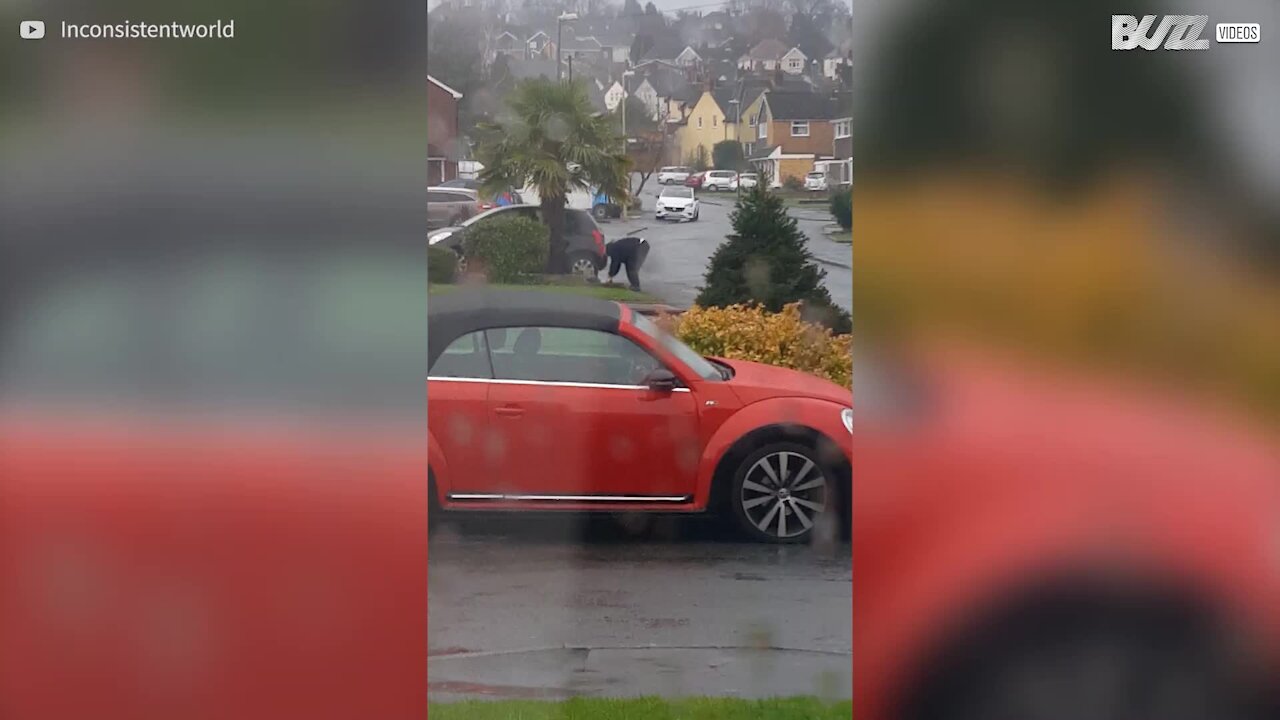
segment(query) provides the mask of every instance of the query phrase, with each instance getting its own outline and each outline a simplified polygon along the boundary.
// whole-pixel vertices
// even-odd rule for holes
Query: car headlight
[[[429,238],[429,244],[433,245],[453,235],[453,232],[442,232],[430,237]]]
[[[841,419],[848,432],[852,433],[853,423],[853,410],[850,408],[846,408],[841,410]]]

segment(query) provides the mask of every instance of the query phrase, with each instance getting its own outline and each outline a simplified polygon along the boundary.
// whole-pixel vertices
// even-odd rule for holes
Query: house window
[[[718,116],[713,115],[711,119],[712,119],[712,126],[713,128],[717,127],[718,121]]]
[[[702,129],[703,127],[703,117],[698,115],[697,120],[697,125],[698,129]]]
[[[792,58],[794,59],[789,60],[788,64],[791,69],[798,69],[802,66],[800,60]]]
[[[767,138],[767,129],[768,125],[764,122],[760,122],[758,126],[758,139],[763,140]]]
[[[850,120],[842,120],[834,123],[834,135],[837,139],[850,137]]]
[[[791,137],[809,137],[809,121],[793,121],[791,124]]]
[[[759,113],[754,113],[749,116],[749,124],[751,127],[755,127],[758,121]]]

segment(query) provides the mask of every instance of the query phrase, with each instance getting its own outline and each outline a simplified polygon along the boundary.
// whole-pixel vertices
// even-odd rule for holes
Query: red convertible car
[[[457,292],[432,301],[428,313],[429,354],[428,413],[431,496],[442,510],[544,510],[696,513],[712,509],[730,511],[750,538],[771,542],[801,542],[848,504],[850,477],[851,390],[802,373],[754,363],[703,357],[624,305],[601,300],[479,290]]]

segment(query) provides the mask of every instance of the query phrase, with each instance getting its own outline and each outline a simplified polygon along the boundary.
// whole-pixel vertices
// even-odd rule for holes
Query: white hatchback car
[[[706,173],[702,184],[701,189],[712,192],[723,190],[728,191],[736,188],[737,178],[737,173],[733,171],[712,170]]]
[[[826,175],[820,172],[811,172],[806,175],[804,182],[804,189],[808,191],[824,191],[828,189]]]
[[[655,218],[659,220],[673,219],[680,220],[696,221],[699,216],[699,204],[693,189],[685,186],[676,186],[664,188],[655,205]]]
[[[759,180],[757,173],[740,173],[733,184],[730,189],[735,190],[739,188],[747,189],[757,187]]]
[[[686,167],[675,166],[661,167],[658,173],[658,183],[662,185],[677,184],[682,184],[686,181],[690,174],[690,169]]]

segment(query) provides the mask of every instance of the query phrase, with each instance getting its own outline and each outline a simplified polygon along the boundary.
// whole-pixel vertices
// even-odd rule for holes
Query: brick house
[[[458,101],[463,95],[428,74],[427,121],[427,135],[428,175],[429,185],[435,185],[457,177],[457,163],[460,154],[456,146],[458,133]]]
[[[831,159],[835,140],[835,120],[848,116],[851,99],[849,93],[829,93],[782,91],[765,92],[760,103],[756,125],[755,151],[749,160],[772,178],[773,186],[781,185],[788,177],[800,178],[815,169],[816,162]]]

